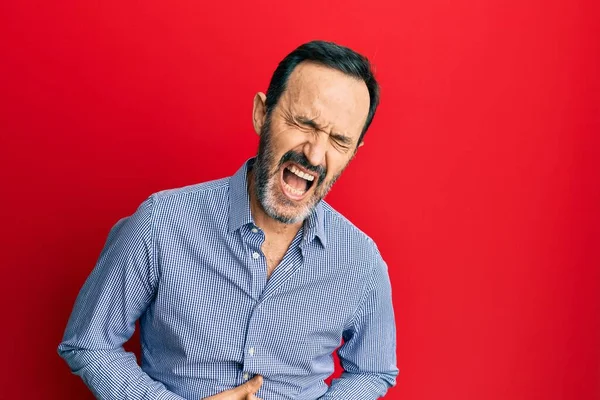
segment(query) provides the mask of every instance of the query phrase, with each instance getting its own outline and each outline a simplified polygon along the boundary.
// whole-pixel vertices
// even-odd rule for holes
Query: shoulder
[[[154,193],[150,196],[155,206],[161,207],[168,207],[175,206],[179,207],[189,205],[198,205],[203,203],[203,200],[210,200],[214,202],[227,199],[228,193],[230,177],[228,177],[176,188],[168,189]]]
[[[228,177],[176,188],[168,189],[157,192],[150,195],[146,202],[151,204],[152,209],[152,213],[159,221],[165,218],[169,218],[185,217],[191,215],[201,215],[215,212],[224,208],[228,202],[230,177]]]
[[[374,257],[381,258],[380,254],[376,244],[373,239],[359,228],[346,217],[326,202],[322,200],[324,221],[327,239],[330,244],[344,248],[355,256],[361,258],[366,257],[371,263]]]
[[[223,178],[200,183],[190,185],[182,187],[163,190],[152,194],[153,200],[158,203],[177,201],[184,201],[189,198],[216,195],[226,192],[229,186],[229,177]]]

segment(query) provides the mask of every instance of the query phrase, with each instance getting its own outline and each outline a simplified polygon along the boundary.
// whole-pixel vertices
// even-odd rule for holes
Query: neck
[[[251,213],[255,224],[264,231],[266,235],[273,234],[288,236],[292,238],[295,236],[302,226],[303,221],[293,224],[289,224],[283,223],[269,216],[264,210],[257,197],[255,187],[254,176],[252,171],[248,171],[247,178]]]

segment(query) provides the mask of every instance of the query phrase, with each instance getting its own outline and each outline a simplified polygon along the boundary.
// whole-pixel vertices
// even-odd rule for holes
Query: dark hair
[[[279,64],[272,76],[266,95],[266,110],[268,115],[277,104],[282,94],[286,88],[289,77],[297,65],[305,61],[314,62],[335,69],[355,78],[363,80],[367,86],[370,98],[369,112],[358,142],[361,142],[372,121],[379,102],[379,86],[374,76],[370,63],[367,58],[349,48],[331,42],[321,41],[312,41],[301,45],[285,57]]]

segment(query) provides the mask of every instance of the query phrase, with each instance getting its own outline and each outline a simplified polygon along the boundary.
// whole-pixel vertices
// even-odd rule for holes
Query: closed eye
[[[337,143],[346,147],[349,147],[352,143],[352,139],[346,136],[339,134],[332,133],[328,136]]]
[[[334,132],[328,133],[312,119],[300,116],[293,119],[295,123],[302,128],[307,129],[312,129],[315,133],[322,132],[328,135],[333,142],[336,147],[341,151],[347,151],[351,147],[353,142],[351,138],[342,134],[336,133]]]
[[[306,128],[310,128],[319,131],[317,130],[322,130],[320,126],[313,120],[303,117],[296,117],[295,120],[296,123]]]

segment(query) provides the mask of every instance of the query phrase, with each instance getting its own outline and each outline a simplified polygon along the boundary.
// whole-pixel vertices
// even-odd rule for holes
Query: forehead
[[[288,108],[293,114],[313,119],[323,128],[356,137],[362,132],[369,111],[369,94],[365,83],[361,80],[347,75],[337,70],[319,64],[308,62],[302,62],[294,69],[288,80],[286,89],[281,99],[281,105]]]

